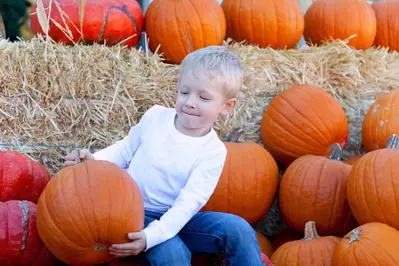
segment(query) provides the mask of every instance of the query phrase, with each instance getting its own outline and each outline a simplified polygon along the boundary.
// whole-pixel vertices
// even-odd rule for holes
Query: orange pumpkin
[[[370,107],[367,112],[363,121],[362,134],[362,144],[365,151],[367,152],[385,147],[389,137],[393,134],[399,134],[399,89],[395,89],[389,93],[377,97],[374,103]]]
[[[141,230],[144,225],[144,215],[143,200],[138,187],[130,175],[116,165],[107,161],[89,160],[82,163],[64,168],[55,175],[45,188],[39,200],[37,210],[37,226],[39,234],[44,243],[57,258],[68,264],[76,265],[99,264],[111,261],[116,258],[109,253],[108,247],[115,243],[128,243],[127,233]]]
[[[145,17],[145,29],[149,39],[149,47],[153,52],[157,50],[162,53],[167,62],[178,64],[184,59],[186,55],[196,50],[212,45],[222,45],[226,32],[226,20],[222,8],[216,0],[154,0],[149,4]]]
[[[347,183],[347,190],[348,202],[353,213],[357,221],[361,224],[372,222],[378,222],[385,223],[399,230],[399,206],[397,203],[399,200],[399,182],[397,181],[399,176],[399,137],[393,134],[389,140],[386,148],[372,151],[362,156],[352,168]]]
[[[376,16],[377,28],[377,32],[375,40],[375,45],[389,48],[389,50],[394,51],[399,51],[399,34],[398,36],[399,28],[399,0],[387,0],[383,1],[374,2],[372,6]]]
[[[248,2],[247,0],[224,0],[221,5],[225,13],[227,25],[227,36],[238,42],[245,41],[250,44],[257,45],[264,48],[269,46],[274,49],[291,48],[297,44],[303,34],[304,26],[304,18],[299,4],[297,0],[265,0]]]
[[[260,133],[261,138],[265,147],[273,156],[278,161],[285,166],[301,156],[309,154],[327,156],[331,154],[333,145],[338,142],[344,148],[348,137],[348,123],[347,118],[343,109],[339,102],[328,93],[322,89],[312,85],[300,84],[289,88],[273,98],[265,111],[261,122]]]
[[[344,160],[344,164],[345,163],[349,165],[353,165],[363,156],[361,155],[353,155]]]
[[[275,161],[268,151],[258,144],[253,142],[238,143],[227,141],[225,143],[227,150],[227,156],[221,176],[215,190],[207,203],[201,211],[215,211],[235,214],[245,219],[250,223],[255,223],[261,220],[267,214],[271,207],[276,193],[279,180],[279,174],[277,165]],[[233,131],[232,135],[236,134]]]
[[[303,239],[289,242],[286,243],[277,249],[274,253],[271,259],[272,263],[278,266],[298,266],[321,265],[331,265],[332,256],[336,246],[340,240],[340,238],[332,236],[328,236],[320,237],[317,232],[315,223],[311,221],[306,223],[305,228],[305,235]]]
[[[282,218],[287,224],[291,228],[300,233],[308,220],[312,220],[316,222],[319,234],[324,235],[345,234],[357,226],[357,224],[351,213],[347,200],[346,191],[346,184],[351,168],[352,167],[340,161],[342,153],[341,149],[337,143],[334,147],[334,151],[329,158],[321,156],[307,155],[301,157],[296,160],[288,167],[283,176],[280,184],[279,197],[279,205]]]
[[[399,231],[383,223],[368,223],[357,228],[348,233],[345,237],[343,237],[336,247],[333,256],[333,266],[354,266],[373,265],[394,266],[399,265],[399,253],[397,249],[399,241]]]
[[[271,257],[274,251],[274,249],[271,243],[264,234],[260,232],[256,232],[256,236],[260,246],[261,252],[268,256],[269,257]]]
[[[343,40],[355,35],[347,44],[357,49],[367,49],[373,45],[376,34],[376,17],[370,4],[368,4],[366,0],[317,0],[309,7],[305,15],[305,21],[304,38],[309,43],[319,45],[326,41],[337,40]]]

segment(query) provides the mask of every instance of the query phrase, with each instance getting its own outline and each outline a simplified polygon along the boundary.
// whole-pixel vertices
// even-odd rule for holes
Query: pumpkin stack
[[[43,243],[39,236],[36,225],[37,217],[37,203],[42,192],[50,179],[49,173],[43,165],[18,152],[12,151],[4,152],[0,150],[0,265],[27,266],[52,266],[56,264],[56,258],[49,251]]]
[[[363,121],[363,144],[366,154],[354,156],[346,161],[342,161],[342,152],[345,147],[348,133],[348,126],[344,111],[338,102],[324,90],[313,85],[301,84],[287,89],[273,98],[263,115],[260,133],[264,146],[281,166],[283,173],[277,194],[281,216],[288,226],[289,235],[276,236],[276,242],[271,260],[275,265],[371,265],[377,260],[384,265],[399,265],[399,255],[393,247],[399,240],[399,209],[397,205],[399,198],[399,161],[399,89],[378,97],[370,107]],[[320,245],[324,247],[323,251],[317,249]],[[385,235],[389,240],[384,243]]]

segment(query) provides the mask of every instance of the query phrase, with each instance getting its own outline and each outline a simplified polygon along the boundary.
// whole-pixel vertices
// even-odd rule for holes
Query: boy
[[[199,212],[213,193],[222,171],[226,156],[226,148],[212,127],[219,115],[227,115],[235,108],[237,100],[235,96],[242,86],[244,70],[238,57],[223,46],[209,46],[187,55],[180,67],[180,74],[175,108],[168,108],[156,105],[147,111],[136,126],[132,127],[127,137],[92,155],[88,150],[81,150],[80,157],[84,159],[108,160],[127,170],[139,187],[144,200],[145,216],[145,227],[142,231],[129,233],[130,242],[125,244],[115,244],[110,247],[110,253],[119,257],[137,255],[143,251],[151,265],[189,266],[191,259],[191,253],[213,253],[224,251],[228,265],[241,266],[259,266],[263,265],[259,246],[255,232],[245,220],[232,214],[213,212]],[[65,165],[74,164],[73,158],[67,155]]]

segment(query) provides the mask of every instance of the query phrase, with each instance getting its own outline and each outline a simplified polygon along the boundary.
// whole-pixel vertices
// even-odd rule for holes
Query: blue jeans
[[[232,214],[216,212],[199,212],[188,222],[176,236],[150,249],[143,254],[152,266],[190,266],[191,253],[213,253],[224,252],[226,262],[231,266],[260,266],[264,265],[261,259],[261,253],[259,244],[256,237],[256,233],[252,227],[242,218]],[[162,213],[145,211],[145,227],[152,221],[161,217]]]

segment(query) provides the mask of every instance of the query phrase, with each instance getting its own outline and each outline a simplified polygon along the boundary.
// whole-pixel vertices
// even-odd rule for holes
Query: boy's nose
[[[194,108],[195,104],[195,101],[194,96],[190,95],[187,99],[185,103],[186,107]]]

